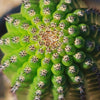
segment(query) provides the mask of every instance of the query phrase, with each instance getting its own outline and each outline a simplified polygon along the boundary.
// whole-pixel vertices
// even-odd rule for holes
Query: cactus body
[[[91,11],[86,9],[81,9],[83,8],[77,9],[76,6],[76,1],[78,0],[62,0],[58,1],[52,0],[42,0],[38,1],[28,0],[24,0],[21,7],[21,13],[13,14],[6,18],[6,24],[8,31],[0,40],[0,47],[2,51],[3,51],[5,55],[2,60],[2,63],[1,68],[5,73],[9,74],[9,72],[14,73],[12,78],[11,79],[12,87],[11,91],[14,93],[16,90],[26,88],[30,86],[29,92],[28,95],[28,100],[39,100],[43,99],[47,94],[48,96],[49,91],[51,92],[53,96],[53,100],[65,100],[65,98],[70,88],[74,88],[76,92],[77,91],[81,93],[83,89],[82,86],[84,86],[84,71],[90,70],[94,68],[94,65],[96,65],[96,61],[95,59],[99,56],[95,56],[99,53],[99,51],[97,47],[100,46],[99,40],[98,36],[99,36],[100,29],[98,25],[95,30],[91,27],[95,25],[96,27],[95,21],[92,19],[96,20],[97,19],[91,15],[93,15]]]

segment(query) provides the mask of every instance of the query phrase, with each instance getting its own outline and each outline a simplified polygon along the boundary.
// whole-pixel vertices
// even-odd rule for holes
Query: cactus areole
[[[100,46],[99,34],[100,30],[99,25],[96,25],[97,16],[90,10],[76,7],[76,0],[59,0],[61,1],[53,0],[42,0],[38,1],[34,0],[24,0],[21,6],[21,12],[19,13],[13,14],[6,17],[6,24],[8,32],[0,38],[0,47],[4,54],[5,54],[2,60],[0,68],[9,76],[10,74],[11,82],[11,92],[15,93],[17,91],[27,88],[29,89],[28,94],[28,100],[41,100],[50,93],[53,97],[52,100],[66,100],[65,98],[69,88],[73,87],[82,93],[83,89],[82,86],[84,86],[84,71],[92,69],[96,64],[95,58],[97,57],[99,52]]]

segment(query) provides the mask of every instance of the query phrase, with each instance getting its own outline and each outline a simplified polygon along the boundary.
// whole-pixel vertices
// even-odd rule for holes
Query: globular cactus
[[[96,59],[98,59],[100,52],[99,53],[100,47],[100,26],[96,24],[99,20],[98,14],[94,12],[94,10],[83,8],[78,7],[78,0],[42,0],[38,1],[32,0],[24,0],[21,7],[21,11],[22,12],[7,16],[6,20],[6,24],[8,31],[0,40],[0,47],[4,54],[5,54],[2,60],[0,68],[10,77],[12,86],[11,90],[14,94],[16,90],[22,90],[25,88],[29,88],[28,95],[28,100],[40,100],[45,98],[51,92],[53,96],[52,100],[80,100],[80,96],[84,91],[89,92],[85,85],[87,77],[91,79],[91,74],[95,76],[97,72],[93,69],[97,69]],[[89,77],[85,75],[89,73]],[[95,82],[98,83],[98,80]]]

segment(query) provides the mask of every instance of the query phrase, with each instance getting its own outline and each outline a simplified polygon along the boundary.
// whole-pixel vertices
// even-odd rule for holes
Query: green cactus
[[[72,87],[76,90],[82,92],[85,81],[84,80],[84,72],[91,70],[96,66],[96,59],[98,58],[99,54],[100,40],[99,42],[100,29],[99,25],[96,24],[96,20],[99,19],[94,13],[94,17],[92,11],[85,8],[77,8],[76,5],[77,0],[62,0],[58,1],[54,0],[42,0],[38,1],[32,0],[24,0],[21,7],[21,12],[16,14],[11,15],[6,18],[6,24],[8,31],[0,40],[0,48],[3,52],[5,54],[2,61],[1,69],[8,75],[11,80],[11,87],[12,87],[11,91],[14,93],[18,90],[22,90],[25,88],[30,88],[28,92],[28,100],[38,100],[42,99],[51,92],[53,96],[53,100],[65,100],[66,95],[67,95],[70,88]],[[67,99],[70,100],[72,99]]]

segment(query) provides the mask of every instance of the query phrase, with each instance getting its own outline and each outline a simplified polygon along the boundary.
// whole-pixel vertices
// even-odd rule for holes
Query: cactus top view
[[[28,93],[27,100],[44,100],[46,96],[51,95],[51,100],[81,100],[84,93],[87,95],[89,91],[96,92],[99,88],[99,84],[97,76],[96,76],[99,69],[96,62],[100,55],[100,26],[96,23],[100,23],[100,17],[93,9],[81,8],[80,9],[79,0],[27,0],[23,0],[20,13],[13,14],[6,17],[6,21],[7,33],[1,37],[0,42],[0,48],[4,54],[1,64],[0,68],[11,80],[11,92],[13,93],[22,91],[28,88],[27,95]],[[93,87],[92,89],[87,89],[90,85]],[[100,96],[97,96],[98,100],[100,100]],[[87,82],[87,78],[91,79]],[[92,83],[88,86],[88,82]],[[20,100],[25,100],[21,98]],[[45,99],[48,100],[50,99]]]

